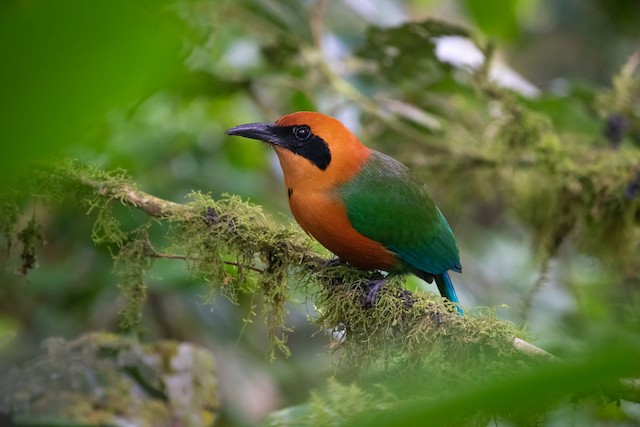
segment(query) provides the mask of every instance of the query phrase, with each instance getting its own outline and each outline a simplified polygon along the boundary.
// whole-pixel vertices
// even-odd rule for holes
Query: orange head
[[[326,115],[314,112],[296,112],[282,117],[274,123],[254,123],[237,126],[226,131],[227,135],[238,135],[267,142],[275,149],[281,164],[287,186],[301,188],[310,191],[330,189],[351,179],[359,170],[370,154],[370,150],[359,142],[357,138],[338,120]]]

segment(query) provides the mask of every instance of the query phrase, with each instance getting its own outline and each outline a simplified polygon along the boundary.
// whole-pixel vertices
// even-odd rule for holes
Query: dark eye
[[[304,140],[310,137],[311,136],[311,132],[309,127],[305,125],[301,126],[297,126],[293,128],[293,132],[296,138],[300,140]]]

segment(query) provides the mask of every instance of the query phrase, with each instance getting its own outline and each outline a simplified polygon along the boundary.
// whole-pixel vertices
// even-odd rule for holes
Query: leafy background
[[[2,155],[0,159],[0,186],[4,192],[20,190],[10,179],[33,166],[32,161],[57,162],[60,157],[76,157],[108,169],[124,168],[146,192],[181,203],[191,190],[236,194],[264,207],[274,222],[291,222],[278,164],[272,152],[253,141],[226,137],[223,130],[240,123],[274,120],[289,111],[314,110],[337,116],[370,146],[399,158],[424,178],[455,231],[465,271],[453,277],[464,306],[498,306],[498,316],[526,328],[536,344],[562,356],[618,339],[638,342],[638,219],[640,122],[638,101],[640,92],[633,54],[640,32],[637,1],[572,0],[438,1],[257,1],[137,1],[73,2],[11,1],[0,4],[0,51],[4,59],[0,72]],[[150,292],[139,333],[147,340],[165,337],[201,343],[217,355],[223,399],[221,425],[251,425],[277,409],[307,402],[310,390],[321,387],[339,369],[340,353],[330,353],[331,336],[307,321],[315,310],[303,294],[289,304],[288,324],[294,327],[289,343],[293,355],[268,361],[265,324],[253,314],[259,302],[246,297],[234,304],[225,298],[211,298],[201,281],[190,276],[183,262],[157,259],[146,277]],[[54,205],[26,201],[18,230],[35,215],[45,238],[37,252],[37,267],[23,276],[18,244],[4,240],[0,250],[0,355],[7,364],[33,355],[41,339],[53,336],[73,337],[90,330],[116,330],[122,305],[109,247],[91,243],[93,218],[71,201]],[[559,410],[546,421],[550,425],[615,423],[631,425],[640,422],[638,406],[623,401],[620,407],[606,405],[600,410]],[[135,228],[142,214],[124,207],[116,212],[124,227]],[[164,228],[151,229],[153,242],[165,243]],[[491,56],[491,69],[480,66],[482,55]],[[408,288],[425,286],[408,278]]]

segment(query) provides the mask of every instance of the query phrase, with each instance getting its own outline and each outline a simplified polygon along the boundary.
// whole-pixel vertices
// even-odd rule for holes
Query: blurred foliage
[[[482,408],[522,423],[489,401],[508,396],[538,409],[537,424],[635,424],[640,418],[636,404],[610,405],[605,398],[580,399],[581,394],[619,375],[632,375],[640,322],[639,230],[640,212],[640,89],[638,45],[640,11],[635,0],[518,0],[499,2],[418,0],[381,2],[265,0],[202,0],[79,2],[11,1],[0,5],[0,52],[5,60],[0,71],[0,132],[5,142],[0,162],[0,224],[5,235],[0,276],[0,354],[7,363],[32,355],[38,342],[49,336],[74,337],[91,330],[126,328],[149,340],[165,338],[198,342],[217,353],[222,395],[227,396],[219,423],[247,426],[276,408],[306,403],[309,392],[334,371],[346,385],[332,385],[328,398],[318,391],[309,402],[318,421],[349,413],[345,401],[364,411],[381,407],[405,421],[444,414],[437,408]],[[57,164],[60,153],[88,161],[105,170],[125,169],[142,190],[181,203],[189,193],[200,211],[215,205],[216,217],[247,211],[250,224],[264,227],[288,241],[296,234],[288,224],[285,190],[273,155],[256,142],[225,139],[224,129],[240,123],[271,120],[295,110],[318,110],[338,117],[367,144],[401,159],[425,179],[456,233],[465,273],[453,277],[465,306],[510,304],[511,310],[497,309],[496,316],[525,326],[536,342],[567,360],[566,365],[535,370],[497,369],[466,391],[449,382],[450,375],[470,376],[478,371],[467,359],[487,355],[465,354],[455,343],[465,332],[453,321],[450,342],[434,340],[435,351],[415,346],[389,315],[400,284],[391,285],[378,319],[367,322],[348,290],[337,287],[336,306],[326,306],[328,287],[311,297],[297,272],[282,267],[266,274],[225,263],[261,265],[254,255],[274,243],[262,240],[259,248],[234,238],[223,220],[214,231],[203,222],[191,228],[169,227],[117,202],[117,195],[96,198],[80,186],[56,193],[29,161],[35,159]],[[407,346],[418,354],[456,356],[448,366],[438,359],[424,375],[413,373],[404,393],[387,380],[409,363],[398,347]],[[263,354],[285,326],[291,357],[266,363]],[[148,243],[183,257],[185,248],[200,247],[197,263],[150,256]],[[353,364],[372,368],[362,373],[378,386],[351,384]],[[123,172],[100,178],[133,185]],[[337,352],[338,367],[332,368],[327,345]],[[441,401],[429,399],[440,386],[447,390]],[[376,353],[386,370],[362,357]],[[418,330],[423,344],[433,338],[428,329]],[[544,395],[555,388],[559,397],[546,402]],[[227,297],[208,299],[211,288]],[[429,290],[412,278],[408,286]],[[352,316],[354,324],[335,323]]]
[[[638,347],[619,343],[607,348],[593,348],[594,352],[568,365],[540,364],[533,369],[525,370],[514,365],[512,370],[503,372],[499,375],[485,373],[473,381],[453,386],[444,382],[436,382],[442,389],[431,389],[432,381],[408,384],[397,377],[373,384],[345,385],[332,381],[320,392],[314,392],[307,404],[285,409],[272,414],[268,421],[271,426],[307,425],[316,426],[337,425],[360,426],[385,426],[392,425],[413,426],[486,425],[506,423],[510,425],[566,425],[568,421],[558,407],[565,405],[574,408],[573,421],[583,425],[589,421],[575,409],[590,405],[606,408],[601,414],[609,414],[605,418],[615,418],[623,424],[633,422],[633,418],[625,415],[619,404],[611,395],[619,390],[619,386],[611,378],[638,374]],[[584,394],[574,394],[577,389],[588,391]]]
[[[45,159],[81,141],[92,140],[91,133],[108,112],[115,108],[129,107],[151,92],[157,90],[176,78],[182,57],[181,46],[186,27],[175,15],[162,10],[170,7],[170,2],[128,1],[101,1],[90,4],[82,1],[68,1],[60,4],[40,0],[31,2],[5,1],[0,16],[0,51],[5,59],[0,75],[0,93],[4,94],[0,112],[3,122],[3,137],[5,141],[0,168],[0,182],[6,183],[8,178],[27,165],[27,161],[34,158]]]

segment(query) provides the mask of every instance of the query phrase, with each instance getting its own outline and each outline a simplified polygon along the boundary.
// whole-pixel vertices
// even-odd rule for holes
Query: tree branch
[[[159,198],[139,190],[130,184],[122,183],[117,186],[81,175],[75,175],[72,177],[78,179],[79,183],[94,189],[97,194],[104,197],[111,197],[119,199],[126,204],[139,209],[151,217],[159,218],[163,218],[182,210],[186,207],[180,204]]]
[[[81,173],[74,173],[67,177],[88,188],[99,196],[116,199],[125,204],[139,209],[151,217],[173,221],[181,217],[184,221],[196,219],[207,222],[220,222],[225,220],[210,212],[195,211],[189,204],[181,204],[169,201],[156,197],[138,189],[131,182],[108,182],[86,176]],[[275,236],[271,236],[269,240],[274,242],[274,248],[286,251],[289,259],[297,257],[300,262],[299,268],[305,269],[307,274],[316,274],[326,266],[326,259],[322,254],[315,252],[307,247],[297,244],[286,245]],[[514,336],[508,338],[509,343],[516,352],[524,356],[552,362],[563,362],[558,358],[533,344]],[[634,379],[624,379],[619,382],[618,397],[623,399],[640,402],[640,380]],[[431,314],[426,309],[423,316],[435,318],[438,324],[449,321],[466,321],[467,318],[462,318],[449,312],[435,311]],[[198,259],[187,255],[176,255],[157,252],[150,246],[150,251],[149,255],[154,258],[162,258],[198,261]],[[238,262],[222,261],[226,265],[231,265],[237,267],[239,272],[245,268],[262,275],[269,273],[270,267],[264,269]],[[411,305],[415,304],[418,299],[405,293],[400,298]],[[334,278],[328,282],[334,285],[342,282],[344,278]],[[329,294],[333,293],[336,289],[331,289]],[[226,220],[233,225],[233,220]],[[475,332],[470,331],[471,336]]]

